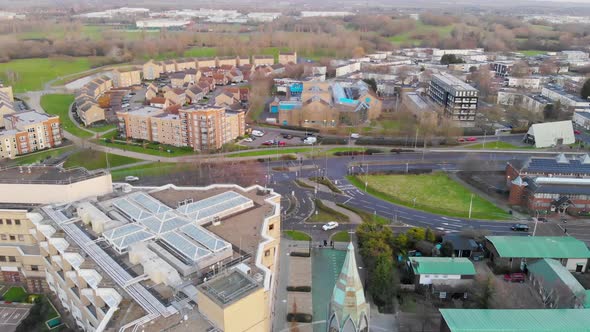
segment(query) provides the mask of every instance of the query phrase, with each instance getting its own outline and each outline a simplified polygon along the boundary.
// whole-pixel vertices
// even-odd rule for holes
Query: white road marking
[[[442,219],[452,221],[460,222],[462,220],[451,218],[445,217],[441,217]]]

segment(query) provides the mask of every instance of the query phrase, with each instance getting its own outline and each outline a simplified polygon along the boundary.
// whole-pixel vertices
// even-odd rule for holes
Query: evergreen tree
[[[581,90],[581,97],[585,99],[588,99],[590,96],[590,77],[584,84]]]

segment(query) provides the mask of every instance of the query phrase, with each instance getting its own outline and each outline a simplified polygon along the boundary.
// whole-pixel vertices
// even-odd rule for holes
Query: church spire
[[[347,253],[342,269],[335,285],[329,307],[327,326],[329,332],[361,332],[368,331],[369,313],[369,306],[366,301],[364,294],[363,285],[359,275],[355,256],[354,247],[351,241],[348,246]]]

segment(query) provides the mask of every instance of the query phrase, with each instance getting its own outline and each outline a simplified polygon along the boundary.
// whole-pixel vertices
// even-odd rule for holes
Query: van
[[[360,134],[356,133],[352,133],[350,136],[351,137],[349,138],[356,139],[360,138]]]
[[[317,138],[315,137],[307,137],[303,142],[304,144],[308,144],[311,145],[316,143],[317,142]]]
[[[252,130],[251,135],[256,137],[260,137],[264,136],[264,132],[257,130]]]

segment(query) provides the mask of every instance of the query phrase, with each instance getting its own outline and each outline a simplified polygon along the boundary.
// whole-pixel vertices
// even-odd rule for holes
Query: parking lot
[[[280,131],[276,130],[269,131],[265,129],[264,134],[265,132],[264,136],[260,137],[256,137],[252,136],[251,137],[253,141],[251,142],[242,141],[241,144],[250,147],[260,147],[264,145],[263,143],[271,140],[274,142],[280,141],[285,142],[285,146],[299,146],[304,145],[302,141],[303,136],[297,137],[291,134],[292,138],[284,138]]]
[[[20,323],[27,315],[31,307],[30,305],[20,304],[12,304],[2,303],[0,306],[0,331],[5,332],[13,332]]]

